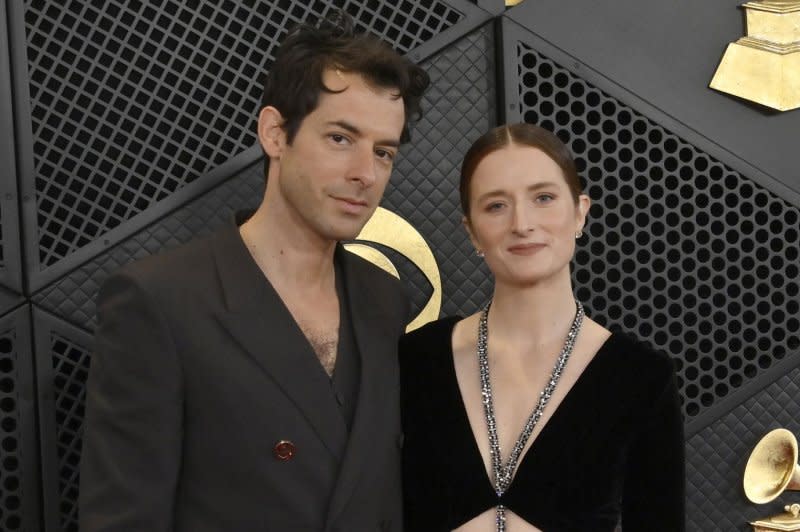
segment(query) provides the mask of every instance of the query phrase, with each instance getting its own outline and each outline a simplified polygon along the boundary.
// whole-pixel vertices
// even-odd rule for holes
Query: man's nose
[[[366,188],[372,186],[376,180],[376,163],[374,151],[371,147],[359,147],[354,153],[350,168],[350,179],[361,182],[362,186]]]

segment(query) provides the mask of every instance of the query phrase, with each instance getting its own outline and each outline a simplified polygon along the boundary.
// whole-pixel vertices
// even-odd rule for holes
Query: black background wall
[[[460,157],[475,138],[495,124],[522,120],[536,122],[556,132],[572,148],[593,203],[589,228],[579,243],[573,270],[576,292],[594,318],[612,328],[627,331],[673,356],[679,373],[687,432],[688,530],[748,530],[747,521],[779,511],[792,494],[762,508],[748,503],[741,490],[742,467],[752,446],[768,430],[782,425],[800,436],[800,274],[800,173],[796,151],[800,112],[775,113],[706,88],[725,47],[744,33],[742,13],[733,1],[617,2],[530,0],[508,10],[497,0],[258,0],[66,1],[12,0],[0,4],[0,180],[0,530],[76,530],[78,473],[85,379],[89,368],[94,296],[105,276],[120,265],[213,231],[235,210],[258,204],[263,186],[261,155],[253,132],[262,82],[278,43],[289,26],[337,7],[349,11],[363,28],[376,33],[428,68],[433,80],[424,115],[398,165],[383,205],[411,222],[431,245],[443,278],[443,314],[470,313],[489,297],[491,283],[460,228],[456,185]],[[430,288],[408,264],[400,271],[419,307]]]

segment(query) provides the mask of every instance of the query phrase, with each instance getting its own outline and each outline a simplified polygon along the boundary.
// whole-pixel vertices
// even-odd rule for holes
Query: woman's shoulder
[[[399,356],[401,368],[425,366],[450,359],[452,351],[451,340],[453,329],[462,318],[458,316],[448,316],[428,323],[402,336],[399,343]]]
[[[401,356],[409,351],[426,350],[431,347],[437,346],[443,343],[449,344],[453,329],[457,323],[463,318],[459,316],[448,316],[427,323],[418,328],[403,335],[400,340]]]
[[[673,371],[674,364],[670,356],[664,352],[655,348],[652,344],[643,341],[628,333],[620,331],[613,331],[601,349],[610,352],[619,362],[627,365],[636,370],[645,370],[649,369],[654,371],[669,372]]]
[[[659,394],[667,387],[673,384],[676,373],[674,361],[668,354],[641,340],[627,333],[619,331],[614,331],[601,348],[600,352],[609,365],[609,370],[615,374],[618,379],[625,381],[629,384],[631,391],[646,395],[650,393]]]

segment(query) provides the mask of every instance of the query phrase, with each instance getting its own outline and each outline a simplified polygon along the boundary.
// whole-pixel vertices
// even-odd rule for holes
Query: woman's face
[[[511,145],[486,155],[475,168],[470,185],[470,217],[464,221],[475,248],[484,253],[486,262],[498,282],[520,285],[530,285],[562,275],[569,275],[569,263],[575,250],[575,234],[583,228],[590,201],[587,196],[581,195],[576,205],[560,167],[541,150],[528,146]]]

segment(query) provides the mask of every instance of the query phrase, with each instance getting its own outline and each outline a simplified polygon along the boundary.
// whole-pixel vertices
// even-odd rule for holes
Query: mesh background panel
[[[0,529],[7,531],[23,530],[22,502],[23,498],[23,483],[22,479],[24,463],[19,411],[20,394],[19,383],[20,364],[16,329],[5,329],[5,322],[0,327]]]
[[[412,131],[412,144],[403,147],[383,204],[409,221],[420,231],[434,251],[442,275],[444,296],[443,314],[451,314],[469,311],[485,300],[489,292],[487,272],[474,254],[460,222],[457,187],[460,158],[472,141],[494,125],[494,62],[493,29],[486,25],[423,64],[432,76],[432,86],[424,103],[425,115]],[[237,176],[97,257],[36,294],[33,300],[39,305],[81,327],[93,330],[95,315],[94,299],[101,283],[108,274],[127,263],[208,233],[223,223],[236,210],[256,207],[263,192],[262,164],[258,162]],[[430,284],[415,267],[391,250],[380,248],[394,263],[407,283],[416,311],[422,306],[431,292]]]
[[[786,492],[770,504],[756,505],[745,498],[742,482],[746,462],[755,444],[770,430],[781,427],[789,430],[796,435],[800,435],[800,422],[796,416],[800,408],[800,369],[794,369],[711,425],[691,437],[687,442],[687,531],[709,531],[713,530],[750,532],[752,528],[748,522],[784,512],[783,506],[798,501],[797,492]]]
[[[485,25],[423,64],[433,80],[424,102],[425,114],[412,133],[412,143],[404,148],[393,179],[395,184],[386,195],[384,206],[401,214],[424,236],[432,249],[440,269],[443,286],[442,315],[471,313],[490,296],[491,282],[482,260],[477,257],[461,223],[458,188],[461,158],[473,141],[495,125],[495,91],[494,32],[491,25]]]
[[[520,42],[516,49],[519,67],[519,92],[523,119],[553,131],[571,148],[593,202],[588,227],[576,253],[574,275],[578,298],[590,309],[593,318],[612,329],[625,330],[674,356],[687,418],[691,418],[800,347],[800,271],[800,210],[715,160],[667,130]]]
[[[33,137],[40,269],[51,265],[254,144],[253,122],[262,90],[263,76],[287,27],[339,7],[351,13],[362,28],[368,28],[405,52],[457,23],[464,15],[441,2],[415,1],[349,1],[269,2],[199,1],[188,7],[176,0],[155,3],[112,0],[51,2],[28,0],[25,13]]]
[[[78,532],[78,505],[79,467],[85,400],[85,385],[89,369],[89,349],[61,335],[51,332],[50,352],[54,376],[53,387],[56,427],[55,433],[58,463],[58,487],[60,502],[58,508],[62,529],[66,532]]]
[[[34,301],[40,306],[63,317],[74,324],[90,330],[94,329],[96,321],[94,300],[101,284],[110,273],[128,263],[187,242],[193,238],[207,235],[231,218],[233,212],[246,208],[256,208],[263,194],[264,181],[263,174],[263,163],[258,162],[226,182],[129,238],[54,283],[34,296]]]

